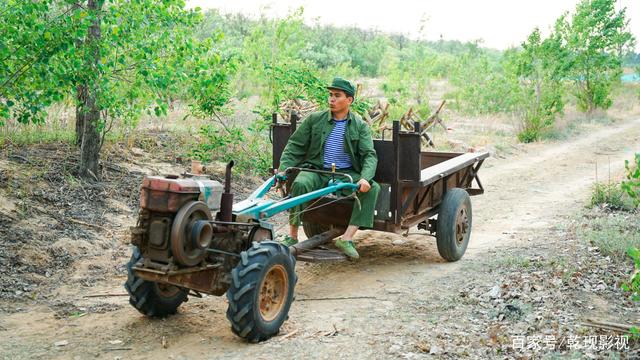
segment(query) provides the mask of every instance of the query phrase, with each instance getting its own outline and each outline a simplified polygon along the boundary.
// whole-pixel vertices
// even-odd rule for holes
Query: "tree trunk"
[[[96,17],[89,29],[85,46],[89,46],[90,54],[86,59],[86,66],[91,69],[92,78],[85,78],[86,83],[78,85],[84,89],[78,93],[83,95],[80,104],[80,109],[76,111],[76,116],[81,115],[76,121],[81,120],[82,127],[81,146],[81,152],[79,168],[79,174],[83,177],[98,180],[100,176],[99,167],[99,154],[101,146],[100,126],[100,110],[97,103],[99,74],[97,66],[100,60],[100,39],[101,35],[100,24],[100,12],[103,6],[104,0],[88,0],[87,6],[89,10],[95,13]]]
[[[77,85],[76,88],[76,95],[77,101],[76,112],[75,140],[75,144],[80,147],[82,143],[84,131],[85,117],[85,112],[82,105],[84,105],[86,101],[86,87],[83,85]]]

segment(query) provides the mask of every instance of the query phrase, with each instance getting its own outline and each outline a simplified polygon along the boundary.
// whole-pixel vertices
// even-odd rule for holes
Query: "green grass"
[[[53,129],[45,131],[35,128],[28,128],[7,134],[0,133],[0,146],[4,146],[9,144],[20,145],[28,145],[42,143],[52,143],[56,142],[71,143],[75,142],[75,133],[76,132],[64,129]]]
[[[598,182],[593,185],[591,198],[589,205],[591,207],[599,206],[614,210],[621,210],[630,211],[634,209],[633,200],[622,189],[618,183],[608,183]]]

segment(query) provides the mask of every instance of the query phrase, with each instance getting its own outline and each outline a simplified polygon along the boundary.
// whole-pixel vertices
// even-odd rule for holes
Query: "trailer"
[[[429,235],[435,236],[440,255],[447,261],[456,261],[462,257],[468,244],[472,225],[472,210],[470,196],[484,194],[484,188],[478,176],[479,170],[489,153],[485,151],[465,153],[426,151],[421,150],[421,131],[419,122],[415,122],[414,131],[401,131],[399,122],[394,120],[389,139],[385,138],[386,131],[382,131],[382,138],[373,140],[378,159],[378,163],[374,179],[381,187],[375,210],[373,230],[396,233],[401,233],[414,226],[427,231]],[[313,208],[302,215],[303,228],[308,239],[333,229],[329,235],[337,236],[347,226],[354,203],[353,199],[336,200],[335,196],[327,196],[315,202]],[[298,118],[294,112],[287,123],[279,122],[276,114],[272,116],[271,135],[273,151],[273,169],[279,169],[280,158],[289,138],[296,129]],[[325,237],[309,244],[302,243],[294,247],[305,250],[295,253],[298,260],[316,262],[347,260],[341,253],[314,248],[329,241],[331,236]],[[295,178],[295,171],[310,171],[306,169],[294,169],[294,175],[289,177],[289,183]]]

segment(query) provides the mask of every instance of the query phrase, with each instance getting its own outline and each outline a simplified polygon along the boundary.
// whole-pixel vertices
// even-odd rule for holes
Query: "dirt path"
[[[127,358],[161,358],[184,359],[206,358],[271,359],[277,354],[279,358],[356,358],[421,357],[418,353],[402,350],[415,347],[426,332],[440,324],[449,324],[446,334],[430,333],[435,338],[464,337],[465,327],[455,325],[456,317],[438,315],[427,310],[431,304],[444,302],[458,294],[477,275],[468,271],[489,256],[499,256],[502,247],[527,249],[533,237],[548,236],[550,241],[561,241],[551,229],[584,204],[595,177],[597,161],[598,179],[605,180],[610,169],[612,175],[620,172],[624,160],[640,149],[640,119],[615,124],[566,143],[533,145],[524,153],[502,161],[488,160],[480,175],[487,193],[474,199],[473,235],[467,254],[458,263],[445,263],[438,255],[434,240],[415,230],[407,237],[371,232],[360,233],[358,242],[362,260],[356,263],[324,265],[298,263],[299,279],[296,290],[297,296],[280,336],[261,344],[247,344],[232,335],[225,317],[226,305],[224,298],[208,297],[201,299],[192,298],[177,315],[161,321],[144,318],[128,305],[126,297],[82,298],[86,294],[105,293],[122,293],[123,275],[83,287],[68,285],[57,290],[62,307],[70,306],[76,311],[56,312],[49,307],[24,304],[27,311],[4,315],[0,319],[0,358]],[[106,268],[117,269],[122,275],[122,255],[102,258]],[[79,277],[91,268],[80,266],[74,276]],[[426,350],[437,355],[438,351]]]

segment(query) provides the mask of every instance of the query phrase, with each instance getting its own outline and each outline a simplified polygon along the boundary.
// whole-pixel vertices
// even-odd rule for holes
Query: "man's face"
[[[348,97],[344,91],[335,89],[329,89],[329,105],[332,112],[341,112],[349,108],[349,107],[353,101],[353,97]]]

